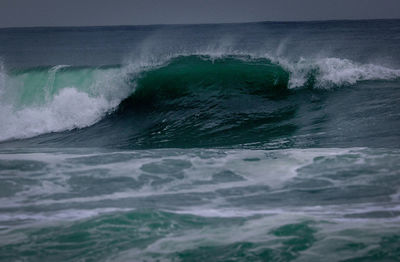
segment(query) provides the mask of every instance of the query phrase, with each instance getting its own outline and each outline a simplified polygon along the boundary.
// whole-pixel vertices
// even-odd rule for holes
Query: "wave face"
[[[42,134],[85,128],[102,121],[106,123],[112,121],[117,123],[102,125],[111,129],[110,133],[118,132],[112,125],[123,129],[127,141],[117,141],[124,146],[150,146],[154,143],[167,146],[169,141],[174,141],[175,145],[182,146],[188,142],[189,146],[216,145],[227,145],[221,141],[236,141],[235,144],[265,141],[272,137],[286,135],[297,128],[296,124],[288,120],[292,119],[306,91],[310,92],[354,85],[364,81],[392,81],[399,78],[400,71],[371,64],[361,65],[345,59],[329,58],[307,61],[303,59],[292,64],[283,59],[256,57],[248,55],[217,55],[198,54],[194,55],[177,55],[154,62],[145,60],[124,66],[86,67],[57,66],[18,70],[2,74],[2,101],[0,118],[4,124],[0,128],[0,140],[31,137]],[[207,138],[201,143],[195,145],[190,142],[194,136]]]

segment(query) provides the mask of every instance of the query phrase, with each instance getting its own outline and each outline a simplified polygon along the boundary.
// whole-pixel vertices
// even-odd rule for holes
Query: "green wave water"
[[[18,94],[18,99],[16,102],[18,107],[23,107],[35,105],[43,105],[55,96],[64,88],[72,87],[93,96],[98,95],[100,85],[107,80],[107,76],[111,76],[115,74],[119,71],[119,67],[102,67],[98,68],[84,67],[73,67],[61,65],[60,66],[36,68],[20,70],[13,70],[9,75],[9,82],[5,84],[19,89],[12,91]]]

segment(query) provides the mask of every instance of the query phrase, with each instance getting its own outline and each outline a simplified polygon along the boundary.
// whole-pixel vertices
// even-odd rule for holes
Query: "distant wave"
[[[400,78],[400,71],[373,64],[360,64],[346,59],[334,58],[325,58],[314,60],[301,59],[294,62],[279,58],[266,56],[262,57],[245,54],[199,54],[173,55],[155,60],[145,59],[122,66],[90,67],[74,67],[62,65],[9,71],[0,63],[0,141],[31,137],[46,133],[65,131],[92,125],[117,109],[120,111],[133,106],[157,106],[157,100],[171,100],[188,95],[200,95],[204,92],[214,92],[214,99],[232,92],[275,98],[291,90],[306,88],[315,88],[322,89],[353,85],[361,81],[375,80],[390,81]],[[176,106],[182,106],[179,102]]]

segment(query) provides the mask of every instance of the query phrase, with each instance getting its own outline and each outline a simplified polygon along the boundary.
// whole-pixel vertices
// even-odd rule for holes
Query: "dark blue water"
[[[400,173],[400,52],[400,20],[372,20],[368,21],[348,21],[159,26],[0,29],[0,260],[11,261],[311,261],[397,261],[400,256]]]

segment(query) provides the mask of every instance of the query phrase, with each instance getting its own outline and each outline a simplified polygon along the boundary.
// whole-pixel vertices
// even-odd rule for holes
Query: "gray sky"
[[[400,18],[400,0],[196,0],[55,0],[0,0],[0,27],[49,26],[81,26],[104,25],[137,25],[141,24],[202,23],[247,22],[256,21],[282,21],[307,20],[356,19],[369,19]]]

